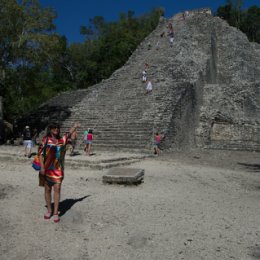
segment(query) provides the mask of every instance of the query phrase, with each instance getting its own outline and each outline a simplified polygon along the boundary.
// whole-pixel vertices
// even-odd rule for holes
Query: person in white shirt
[[[151,92],[153,87],[151,81],[149,80],[146,87],[146,94],[150,93]]]
[[[146,70],[143,70],[142,75],[142,82],[146,82],[147,80],[147,74]]]

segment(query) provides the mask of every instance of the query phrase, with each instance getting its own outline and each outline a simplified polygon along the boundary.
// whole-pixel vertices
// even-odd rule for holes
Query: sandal
[[[54,214],[53,216],[53,220],[56,224],[57,223],[61,220],[60,219],[58,214]]]
[[[49,219],[51,218],[52,214],[52,212],[48,212],[50,211],[46,212],[44,215],[44,219],[48,220]]]

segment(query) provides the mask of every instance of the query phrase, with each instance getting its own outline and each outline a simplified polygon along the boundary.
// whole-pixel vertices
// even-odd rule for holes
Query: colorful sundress
[[[45,137],[43,138],[41,143],[39,147],[38,154],[42,154],[44,158],[45,174],[45,180],[50,184],[60,184],[62,181],[64,177],[64,162],[66,150],[66,146],[68,141],[68,136],[66,133],[62,138],[58,139],[57,138],[57,143],[54,143],[51,137]]]

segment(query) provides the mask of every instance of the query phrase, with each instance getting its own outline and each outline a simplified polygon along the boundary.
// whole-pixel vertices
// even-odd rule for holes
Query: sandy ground
[[[180,153],[164,154],[159,157],[146,159],[127,167],[145,169],[144,183],[137,186],[107,185],[102,184],[102,177],[108,170],[71,169],[67,168],[62,188],[61,209],[61,223],[55,224],[52,220],[44,220],[45,205],[42,188],[37,186],[38,181],[36,172],[32,170],[30,163],[19,162],[15,163],[7,160],[0,160],[0,255],[2,260],[23,259],[69,259],[112,260],[139,259],[146,260],[157,259],[161,260],[172,259],[198,260],[205,259],[260,259],[260,172],[259,153],[225,152],[206,151],[202,153],[194,152],[184,156]]]

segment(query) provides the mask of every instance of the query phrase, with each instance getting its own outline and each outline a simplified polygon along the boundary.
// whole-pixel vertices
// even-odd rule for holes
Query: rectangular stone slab
[[[136,184],[134,185],[139,184],[143,181],[144,175],[144,169],[124,168],[112,168],[104,175],[102,179],[103,181],[103,183],[116,184],[123,184],[127,185]]]

